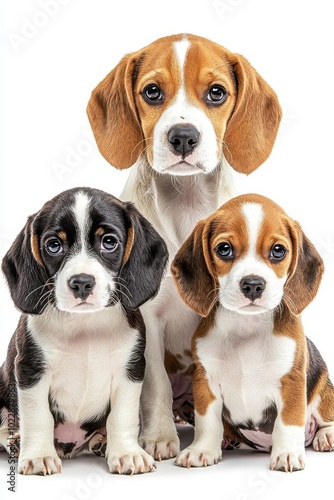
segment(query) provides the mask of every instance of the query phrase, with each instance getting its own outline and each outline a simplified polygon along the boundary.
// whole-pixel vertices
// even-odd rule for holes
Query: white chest
[[[218,384],[225,407],[229,412],[231,421],[240,424],[252,421],[255,426],[263,420],[265,410],[276,404],[280,397],[281,377],[291,370],[294,361],[295,343],[292,339],[286,337],[273,334],[271,318],[259,317],[246,317],[241,325],[230,315],[219,318],[217,325],[207,336],[198,340],[197,345],[199,358],[207,372],[210,384]]]
[[[74,423],[87,421],[104,412],[109,404],[112,391],[116,388],[120,380],[126,376],[126,367],[137,339],[137,332],[128,326],[125,319],[116,313],[116,310],[111,310],[113,314],[94,315],[95,319],[87,315],[77,315],[70,320],[65,316],[59,321],[50,321],[47,329],[39,330],[34,324],[35,340],[42,348],[51,377],[50,396],[64,416],[67,422]]]

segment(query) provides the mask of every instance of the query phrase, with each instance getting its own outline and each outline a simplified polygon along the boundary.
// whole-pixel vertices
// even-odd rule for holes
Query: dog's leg
[[[334,388],[329,379],[327,379],[321,392],[321,397],[316,411],[314,412],[317,424],[319,428],[313,441],[313,448],[317,451],[334,451]]]
[[[180,448],[180,444],[175,425],[172,409],[173,398],[171,385],[164,364],[164,352],[163,333],[157,329],[157,324],[152,325],[145,315],[147,341],[145,355],[146,361],[146,365],[141,402],[141,431],[139,441],[142,447],[152,456],[157,460],[168,459],[176,456]]]
[[[218,463],[222,456],[221,447],[223,436],[223,427],[222,416],[223,400],[217,387],[213,394],[212,389],[202,383],[198,384],[199,392],[196,387],[197,383],[196,378],[194,378],[195,417],[195,435],[193,443],[178,455],[175,462],[177,465],[189,468],[212,465]],[[202,408],[199,414],[199,395],[202,403],[206,400],[211,402],[208,404],[206,409]]]
[[[277,414],[272,435],[272,439],[273,443],[270,460],[270,466],[271,470],[290,472],[304,469],[306,460],[305,447],[306,401],[306,376],[296,369],[293,369],[290,373],[282,377],[281,381],[282,385],[279,395],[276,399]]]
[[[106,453],[108,466],[111,473],[128,474],[134,474],[152,471],[155,467],[155,463],[153,458],[141,448],[138,442],[139,424],[139,405],[142,383],[132,381],[124,377],[112,390],[111,399],[111,411],[107,420],[107,446]]]
[[[61,461],[56,452],[54,445],[54,420],[49,408],[49,394],[50,382],[45,374],[41,380],[32,387],[25,389],[18,389],[18,396],[20,416],[20,433],[21,437],[20,446],[20,452],[18,470],[20,474],[32,474],[47,475],[61,472]]]

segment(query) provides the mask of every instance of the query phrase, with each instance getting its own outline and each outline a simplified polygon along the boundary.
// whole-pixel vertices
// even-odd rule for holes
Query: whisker
[[[56,279],[53,277],[47,280],[45,284],[42,285],[37,287],[30,292],[25,298],[26,299],[31,295],[41,289],[45,288],[45,287],[50,285],[54,286],[54,283],[51,282],[51,281]]]

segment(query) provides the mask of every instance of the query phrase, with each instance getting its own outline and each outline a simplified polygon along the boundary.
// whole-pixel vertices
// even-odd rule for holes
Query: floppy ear
[[[282,114],[281,108],[275,93],[244,57],[240,55],[230,53],[229,58],[232,64],[237,84],[237,98],[234,110],[227,127],[224,138],[225,148],[224,153],[227,160],[234,169],[241,173],[249,174],[261,165],[268,157],[274,144]]]
[[[133,95],[133,79],[137,61],[136,54],[132,54],[124,57],[120,62],[104,79],[93,91],[87,107],[87,113],[95,138],[96,142],[101,153],[108,162],[118,169],[124,169],[133,165],[141,153],[144,147],[143,136],[137,113]]]
[[[300,314],[303,310],[314,298],[318,290],[324,269],[324,264],[321,257],[313,245],[303,232],[300,226],[297,222],[292,221],[290,225],[290,234],[293,244],[294,259],[291,264],[289,276],[285,284],[284,295],[284,302],[292,314]]]
[[[38,235],[33,233],[33,223],[35,216],[31,216],[24,227],[3,259],[2,264],[2,269],[6,278],[12,298],[17,308],[23,312],[29,314],[41,314],[45,303],[42,298],[46,291],[45,287],[48,277],[39,253]]]
[[[125,203],[126,209],[126,215],[128,219],[128,238],[123,257],[123,264],[120,274],[118,294],[120,300],[123,305],[130,309],[135,310],[148,300],[154,297],[158,292],[163,274],[168,258],[168,251],[165,242],[153,227],[135,208],[131,203]]]
[[[210,259],[210,255],[208,245],[210,225],[204,221],[200,221],[196,226],[192,233],[178,251],[171,265],[171,271],[179,293],[185,303],[196,312],[202,316],[207,316],[214,304],[218,291],[218,283],[213,273]]]

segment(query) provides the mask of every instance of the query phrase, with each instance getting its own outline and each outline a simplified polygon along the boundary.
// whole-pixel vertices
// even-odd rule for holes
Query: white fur
[[[129,327],[126,323],[121,305],[119,304],[98,312],[79,315],[59,312],[52,308],[42,315],[29,317],[28,326],[33,333],[34,340],[44,353],[47,364],[53,375],[52,385],[50,389],[50,396],[56,400],[67,421],[71,423],[83,422],[93,418],[103,412],[110,397],[111,383],[117,386],[124,377],[124,369],[129,359],[129,355],[136,344],[137,332]]]

